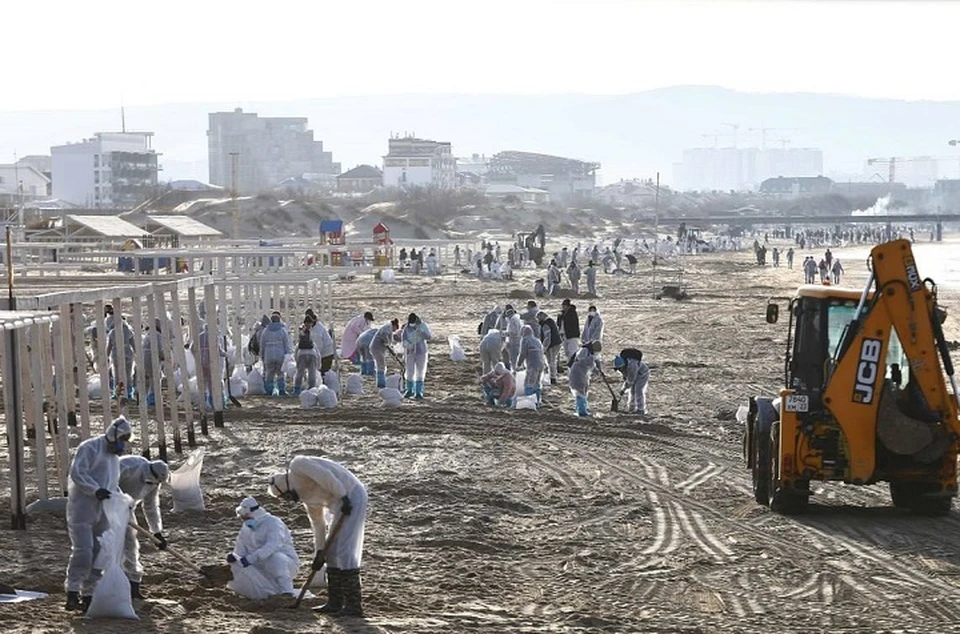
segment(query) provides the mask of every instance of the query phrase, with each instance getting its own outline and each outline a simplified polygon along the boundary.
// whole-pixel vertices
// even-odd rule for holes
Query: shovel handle
[[[169,544],[164,550],[171,555],[190,567],[201,573],[204,576],[210,576],[203,569],[175,550],[170,548]],[[131,522],[128,524],[138,531],[149,537],[153,543],[153,534],[147,529],[135,523]]]
[[[325,563],[330,548],[338,535],[342,526],[345,516],[341,513],[329,535],[323,550]],[[293,608],[298,608],[304,598],[306,593],[318,570],[312,570],[302,586]]]

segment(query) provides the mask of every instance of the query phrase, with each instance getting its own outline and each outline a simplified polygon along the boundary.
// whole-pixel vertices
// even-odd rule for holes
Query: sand
[[[543,271],[517,271],[514,282],[487,282],[451,275],[438,279],[399,277],[399,283],[385,286],[367,278],[337,284],[337,324],[370,307],[380,322],[415,310],[434,330],[425,401],[385,411],[367,379],[364,397],[346,397],[339,410],[301,410],[296,399],[247,398],[242,409],[228,409],[225,427],[198,439],[208,452],[202,478],[208,511],[194,514],[164,514],[169,543],[198,564],[221,564],[240,527],[232,509],[250,493],[290,525],[306,571],[313,542],[303,507],[268,498],[265,479],[298,453],[321,454],[346,463],[368,485],[370,500],[364,561],[365,619],[328,619],[308,610],[318,598],[293,611],[290,598],[253,602],[207,582],[171,557],[143,544],[145,602],[137,607],[141,622],[91,622],[63,611],[63,574],[69,546],[64,520],[50,515],[31,519],[27,533],[0,529],[0,581],[52,594],[50,600],[0,607],[0,632],[487,632],[740,632],[883,631],[894,628],[944,632],[960,623],[960,556],[948,536],[960,529],[960,518],[920,519],[891,508],[886,486],[819,485],[808,515],[784,518],[754,504],[742,459],[736,410],[750,394],[771,394],[782,382],[786,321],[771,327],[763,318],[767,297],[789,294],[801,278],[800,271],[756,266],[747,252],[704,255],[683,260],[689,300],[656,300],[648,263],[640,263],[641,276],[598,275],[599,299],[578,302],[583,321],[588,303],[596,303],[606,321],[605,359],[624,346],[640,346],[652,368],[647,421],[610,412],[610,395],[600,381],[591,386],[592,419],[578,419],[566,384],[545,388],[543,411],[517,413],[486,408],[478,389],[477,324],[492,305],[522,298]],[[954,317],[947,322],[947,339],[960,340],[960,303],[955,289],[940,289]],[[464,363],[449,360],[448,335],[458,335],[469,356]],[[863,285],[865,266],[845,258],[851,286]],[[559,310],[559,300],[544,302],[552,314]]]

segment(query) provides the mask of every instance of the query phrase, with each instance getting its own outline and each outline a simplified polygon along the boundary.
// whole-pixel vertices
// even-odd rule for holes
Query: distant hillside
[[[630,176],[649,177],[659,169],[666,184],[672,177],[672,164],[679,161],[683,149],[713,144],[701,135],[729,130],[725,123],[739,124],[739,145],[759,145],[760,132],[748,132],[748,128],[796,128],[788,132],[771,132],[768,137],[790,137],[793,147],[820,147],[825,152],[825,173],[860,172],[867,156],[954,155],[957,149],[947,147],[948,139],[960,137],[960,102],[913,102],[815,94],[749,94],[713,87],[677,87],[619,96],[562,95],[532,96],[492,95],[402,95],[271,102],[203,103],[126,108],[127,127],[155,131],[155,148],[163,154],[164,178],[205,178],[207,113],[240,107],[267,116],[291,115],[308,117],[311,128],[346,169],[360,163],[378,163],[391,133],[414,132],[421,136],[452,142],[457,155],[515,149],[551,153],[601,162],[601,177],[607,182]],[[50,145],[79,140],[97,131],[120,128],[119,109],[111,110],[0,113],[0,162],[10,161],[15,150],[19,155],[47,153]],[[957,170],[956,163],[944,169]]]

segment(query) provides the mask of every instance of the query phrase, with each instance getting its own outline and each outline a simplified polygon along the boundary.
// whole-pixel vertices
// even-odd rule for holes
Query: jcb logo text
[[[874,399],[875,390],[874,386],[879,372],[879,365],[882,349],[882,340],[865,338],[861,346],[853,394],[853,402],[869,405]]]

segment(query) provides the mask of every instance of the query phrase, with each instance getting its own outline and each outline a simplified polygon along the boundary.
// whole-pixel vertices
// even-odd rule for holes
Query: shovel
[[[198,566],[193,562],[175,550],[170,548],[169,545],[163,550],[176,558],[180,561],[209,579],[214,580],[214,575],[204,567]],[[152,543],[157,544],[154,540],[154,536],[149,530],[138,524],[131,522],[128,524],[138,531],[149,537]]]
[[[611,412],[618,412],[620,399],[614,391],[611,386],[603,372],[598,370],[599,373],[604,383],[607,387],[612,397],[611,408]]]
[[[406,390],[405,365],[397,353],[393,351],[392,347],[386,347],[388,351],[400,366],[401,379],[402,383],[402,388],[400,391],[402,392]]]
[[[339,533],[346,515],[341,514],[337,520],[326,542],[323,552],[323,558],[325,563],[329,550],[334,542]],[[309,587],[319,570],[315,570],[311,569],[311,571],[303,585],[295,602],[292,607],[294,609],[298,608],[304,598]]]

